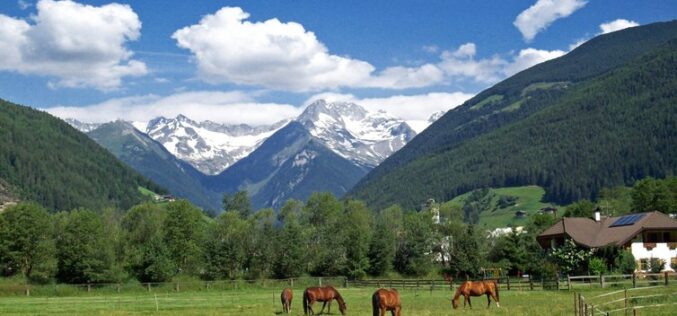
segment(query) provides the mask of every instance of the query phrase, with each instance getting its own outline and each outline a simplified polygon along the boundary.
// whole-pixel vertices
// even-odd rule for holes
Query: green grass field
[[[56,297],[8,297],[0,298],[0,315],[33,315],[37,314],[64,315],[245,315],[274,315],[282,313],[279,297],[279,289],[263,289],[254,289],[195,291],[176,292],[172,291],[140,292],[124,294],[103,293]],[[423,291],[401,290],[403,309],[402,315],[452,315],[456,314],[469,315],[573,315],[573,292],[565,291],[504,291],[500,293],[501,307],[497,308],[494,303],[490,308],[486,308],[486,297],[475,297],[472,301],[474,307],[452,311],[450,301],[452,293],[448,290]],[[339,290],[345,298],[348,308],[347,315],[371,315],[370,297],[375,289],[350,288]],[[639,315],[674,315],[674,304],[663,307],[640,310]],[[295,289],[292,311],[292,315],[302,315],[302,289]],[[612,289],[583,291],[585,297],[593,297]],[[331,314],[338,315],[337,304],[334,302]],[[668,288],[662,287],[657,291],[674,291],[674,287]],[[315,305],[318,312],[321,305]],[[602,302],[603,298],[596,301]]]
[[[518,226],[525,225],[528,221],[528,216],[537,213],[542,207],[553,206],[559,209],[558,217],[565,211],[563,207],[549,203],[543,203],[542,200],[545,191],[542,187],[536,186],[522,186],[519,187],[493,188],[489,190],[495,195],[490,206],[490,208],[481,212],[478,227],[487,229],[491,229],[499,227]],[[497,203],[500,196],[512,196],[517,197],[516,204],[505,208],[498,208]],[[466,193],[446,202],[453,205],[463,206],[465,200],[471,193]],[[525,211],[528,215],[524,218],[515,218],[515,212],[519,210]]]

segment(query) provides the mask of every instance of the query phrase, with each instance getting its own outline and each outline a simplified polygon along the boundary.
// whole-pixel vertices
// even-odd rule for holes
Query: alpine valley
[[[318,100],[309,105],[296,119],[265,126],[229,125],[207,121],[197,122],[183,115],[172,118],[159,117],[147,122],[129,122],[119,121],[103,124],[88,123],[67,118],[68,123],[86,133],[93,139],[135,170],[167,189],[175,196],[187,199],[208,210],[219,210],[222,194],[246,190],[255,208],[273,207],[277,209],[290,198],[304,200],[313,192],[325,191],[341,197],[369,171],[416,136],[416,132],[405,122],[382,111],[370,112],[355,103]]]

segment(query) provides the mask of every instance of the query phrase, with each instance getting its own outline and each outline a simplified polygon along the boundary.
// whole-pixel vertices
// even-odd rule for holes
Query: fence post
[[[556,286],[557,290],[560,290],[560,284],[559,275],[556,280]]]
[[[348,288],[348,281],[347,277],[344,277],[344,288]]]
[[[624,292],[624,315],[627,316],[628,312],[627,310],[628,306],[628,300],[627,293],[627,289],[625,289]]]
[[[634,289],[636,286],[636,274],[634,271],[632,274],[632,285]]]
[[[150,283],[146,283],[147,287],[147,291],[150,292],[151,291],[150,287]]]
[[[604,276],[605,275],[601,274],[599,275],[601,288],[604,288],[605,287]],[[594,311],[593,312],[594,314]]]
[[[120,289],[121,291],[120,287],[120,283],[117,283],[116,290],[117,288],[117,293],[120,293]]]
[[[180,292],[180,285],[178,281],[177,281],[175,285],[175,288],[176,292]]]
[[[529,274],[528,281],[529,279],[530,290],[534,290],[532,276],[531,278],[531,274]]]
[[[578,308],[577,295],[574,291],[573,295],[574,297],[574,316],[578,316]]]
[[[594,316],[595,314],[595,308],[593,303],[591,306],[591,315]]]
[[[25,292],[26,296],[30,296],[30,287],[27,283],[26,285],[26,289]]]
[[[507,280],[507,290],[510,290],[510,279],[508,275]]]
[[[667,271],[664,272],[665,282],[665,286],[669,286],[668,285],[669,276]]]
[[[88,283],[87,286],[87,292],[91,292],[91,284]]]
[[[322,277],[320,277],[318,278],[319,286],[322,286]]]
[[[571,290],[572,289],[571,278],[569,274],[567,274],[567,278],[568,290]]]

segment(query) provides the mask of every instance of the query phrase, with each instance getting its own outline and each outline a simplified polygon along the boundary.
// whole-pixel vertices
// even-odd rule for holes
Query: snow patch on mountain
[[[372,167],[377,165],[394,152],[402,147],[417,134],[405,121],[392,117],[383,111],[371,112],[356,104],[348,102],[338,102],[328,103],[323,100],[318,100],[308,106],[305,110],[297,119],[314,137],[319,139],[330,149],[341,156],[363,166]]]
[[[76,119],[71,118],[67,118],[63,120],[73,127],[84,133],[87,133],[92,131],[99,127],[102,123],[90,123],[82,122]]]
[[[181,115],[175,118],[160,117],[152,120],[147,123],[135,122],[134,126],[147,134],[152,138],[160,143],[170,152],[178,158],[189,163],[205,174],[218,174],[239,160],[245,157],[254,150],[267,138],[288,122],[282,121],[269,126],[229,125],[221,124],[209,121],[197,122]]]

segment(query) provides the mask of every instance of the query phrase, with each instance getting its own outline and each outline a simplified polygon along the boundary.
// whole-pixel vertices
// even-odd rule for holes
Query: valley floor
[[[212,291],[161,292],[118,294],[101,294],[58,297],[5,297],[0,300],[0,315],[32,314],[91,315],[135,315],[139,314],[170,315],[277,315],[282,314],[278,289],[244,289],[240,290]],[[485,297],[473,297],[474,308],[452,311],[450,304],[451,292],[447,290],[425,291],[405,290],[400,292],[403,304],[402,315],[449,315],[453,314],[474,315],[573,315],[573,293],[568,291],[504,291],[500,293],[501,307],[497,308],[494,303],[487,310]],[[374,289],[340,289],[347,303],[347,315],[371,315],[370,299]],[[295,289],[291,315],[303,315],[301,289]],[[664,309],[641,310],[638,315],[670,315],[674,310],[669,306]],[[331,314],[340,315],[334,302]],[[590,296],[600,293],[599,291],[587,291]],[[316,313],[322,305],[316,305]]]

